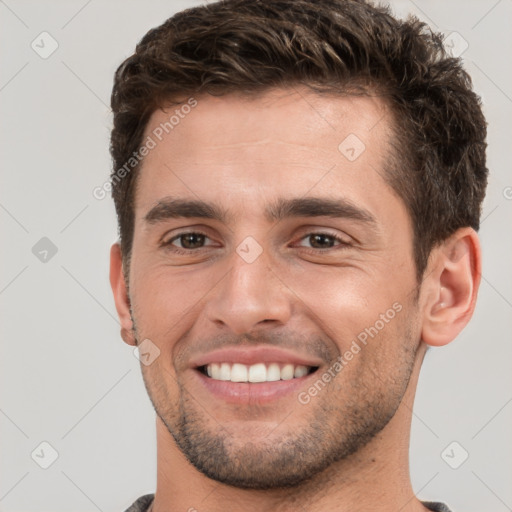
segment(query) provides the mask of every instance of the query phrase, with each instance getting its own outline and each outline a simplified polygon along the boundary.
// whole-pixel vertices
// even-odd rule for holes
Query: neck
[[[151,512],[197,511],[225,512],[227,503],[234,504],[229,508],[249,512],[258,512],[262,510],[271,510],[281,512],[291,512],[302,509],[312,512],[367,510],[375,512],[423,512],[427,510],[415,496],[411,485],[409,471],[409,441],[413,402],[420,369],[426,348],[422,342],[417,354],[415,365],[406,393],[394,416],[383,430],[378,434],[363,448],[349,457],[332,465],[327,469],[301,485],[290,489],[256,490],[234,488],[210,479],[195,469],[182,454],[162,421],[157,416],[157,488]]]

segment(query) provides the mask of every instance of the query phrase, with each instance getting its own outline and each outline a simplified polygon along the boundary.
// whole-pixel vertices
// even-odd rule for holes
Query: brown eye
[[[184,249],[196,249],[201,248],[205,246],[206,236],[200,233],[191,232],[189,233],[184,233],[172,238],[166,245],[170,245]]]
[[[326,232],[310,232],[301,238],[297,245],[305,249],[313,250],[317,253],[331,249],[335,250],[347,248],[352,245],[350,241],[346,240],[339,235]]]
[[[330,235],[319,233],[309,235],[309,243],[311,247],[321,249],[330,248],[334,246],[336,241],[336,238]]]
[[[181,243],[181,247],[188,249],[192,249],[204,246],[205,236],[198,233],[191,233],[189,234],[180,235],[179,239]]]

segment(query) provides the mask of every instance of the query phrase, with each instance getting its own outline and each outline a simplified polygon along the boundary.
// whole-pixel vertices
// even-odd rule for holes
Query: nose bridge
[[[271,256],[262,249],[258,249],[251,240],[246,240],[239,245],[230,258],[230,269],[209,302],[208,311],[209,320],[227,327],[238,334],[249,332],[259,324],[272,321],[279,325],[287,322],[290,316],[291,310],[290,298],[285,287],[271,267],[273,263]]]

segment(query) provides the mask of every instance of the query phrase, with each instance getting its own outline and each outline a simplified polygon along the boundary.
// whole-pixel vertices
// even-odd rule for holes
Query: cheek
[[[132,289],[133,295],[137,297],[138,311],[152,317],[170,321],[176,316],[180,316],[203,298],[210,287],[208,282],[209,278],[209,273],[198,273],[197,271],[177,269],[169,266],[161,265],[141,272]]]
[[[403,308],[402,300],[403,294],[396,281],[393,285],[392,280],[354,268],[326,268],[318,267],[315,271],[303,272],[292,280],[290,275],[290,286],[301,300],[303,313],[310,318],[330,337],[343,343],[349,342],[360,334],[363,339],[366,328],[374,332],[376,323],[378,331],[388,330],[388,326],[393,323],[396,316],[400,314],[397,310]]]
[[[398,312],[392,309],[393,313],[384,314],[385,320],[368,321],[366,326],[347,334],[345,338],[338,338],[343,367],[341,374],[341,378],[337,383],[339,396],[346,396],[347,390],[349,395],[364,397],[380,397],[384,402],[392,396],[400,400],[407,385],[412,370],[419,339],[416,329],[414,312],[404,307]]]
[[[184,347],[199,336],[204,337],[213,331],[213,326],[204,322],[206,305],[215,295],[215,284],[220,283],[225,272],[220,265],[205,266],[201,269],[193,266],[179,268],[161,264],[152,264],[143,269],[139,267],[137,275],[131,288],[138,338],[143,339],[148,338],[157,345],[161,353],[158,363],[173,373],[180,368],[180,355]],[[164,369],[150,368],[148,374],[153,376]]]

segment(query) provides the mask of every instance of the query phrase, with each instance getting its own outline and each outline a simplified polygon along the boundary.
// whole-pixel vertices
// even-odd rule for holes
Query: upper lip
[[[236,363],[248,365],[252,365],[258,363],[278,363],[300,365],[315,367],[321,366],[321,361],[317,358],[309,356],[303,356],[289,350],[275,347],[264,346],[252,347],[242,347],[238,346],[219,349],[196,357],[191,362],[191,367],[201,367],[213,363]]]

